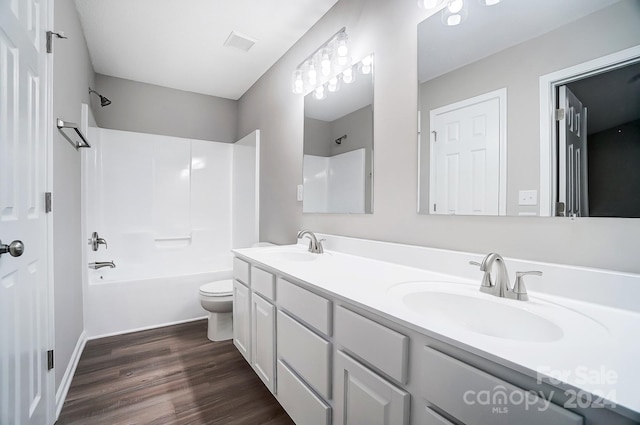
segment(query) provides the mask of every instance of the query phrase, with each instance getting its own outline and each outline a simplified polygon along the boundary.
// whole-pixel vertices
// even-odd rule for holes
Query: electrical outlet
[[[297,185],[297,201],[303,201],[303,185]]]
[[[533,206],[537,205],[537,190],[522,190],[520,191],[519,192],[519,205],[522,206]]]

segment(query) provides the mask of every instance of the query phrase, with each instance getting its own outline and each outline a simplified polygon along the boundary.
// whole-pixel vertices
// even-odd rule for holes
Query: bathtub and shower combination
[[[89,239],[94,231],[107,242],[94,251],[88,242],[84,251],[87,264],[84,289],[85,321],[88,338],[122,333],[203,318],[206,314],[198,300],[198,289],[203,283],[232,278],[232,248],[252,246],[258,239],[259,130],[234,143],[221,143],[90,127],[89,135],[93,148],[83,153],[83,233]],[[116,267],[89,268],[88,263],[113,261]]]

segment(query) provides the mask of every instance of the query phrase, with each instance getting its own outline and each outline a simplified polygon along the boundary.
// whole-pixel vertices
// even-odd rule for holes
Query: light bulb
[[[300,94],[303,92],[304,88],[303,73],[301,69],[296,69],[294,73],[293,82],[293,92],[296,94]]]
[[[372,57],[370,56],[365,56],[361,61],[362,65],[366,66],[370,66],[372,63]]]
[[[461,23],[462,18],[461,15],[457,14],[454,14],[447,17],[447,25],[450,26],[455,26]]]
[[[314,96],[317,100],[321,100],[323,99],[325,94],[324,87],[325,86],[318,86],[314,91]]]
[[[462,10],[463,6],[463,0],[451,0],[448,6],[448,9],[451,13],[456,14]],[[453,24],[456,25],[458,24]]]
[[[371,65],[363,65],[361,68],[361,73],[365,75],[369,74],[371,71]]]
[[[315,85],[317,81],[317,72],[314,65],[310,64],[308,69],[307,74],[308,81],[310,85]]]
[[[337,36],[336,38],[337,42],[337,47],[336,52],[339,58],[346,58],[348,55],[349,51],[347,43],[348,39],[348,38],[345,32],[340,32]]]
[[[353,72],[351,68],[348,68],[343,71],[343,79],[344,83],[348,84],[352,82],[353,82]]]
[[[338,91],[338,78],[336,77],[332,77],[328,82],[328,88],[329,92],[334,92]]]

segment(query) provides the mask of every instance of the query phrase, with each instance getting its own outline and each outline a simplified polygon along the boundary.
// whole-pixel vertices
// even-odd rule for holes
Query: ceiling
[[[75,0],[94,69],[96,73],[182,90],[237,100],[339,0],[273,0],[269,1],[233,0]],[[233,31],[256,42],[248,52],[223,45]]]
[[[621,0],[509,0],[490,7],[481,6],[477,0],[465,1],[468,8],[468,18],[458,26],[448,27],[441,22],[441,13],[436,13],[418,25],[418,78],[421,83],[442,75],[450,71],[477,61],[503,50],[539,36],[615,3]]]

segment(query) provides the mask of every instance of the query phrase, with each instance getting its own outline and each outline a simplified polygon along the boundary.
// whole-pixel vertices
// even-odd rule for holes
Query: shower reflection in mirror
[[[369,55],[346,69],[306,95],[304,101],[303,213],[372,213],[373,167],[373,55]]]

